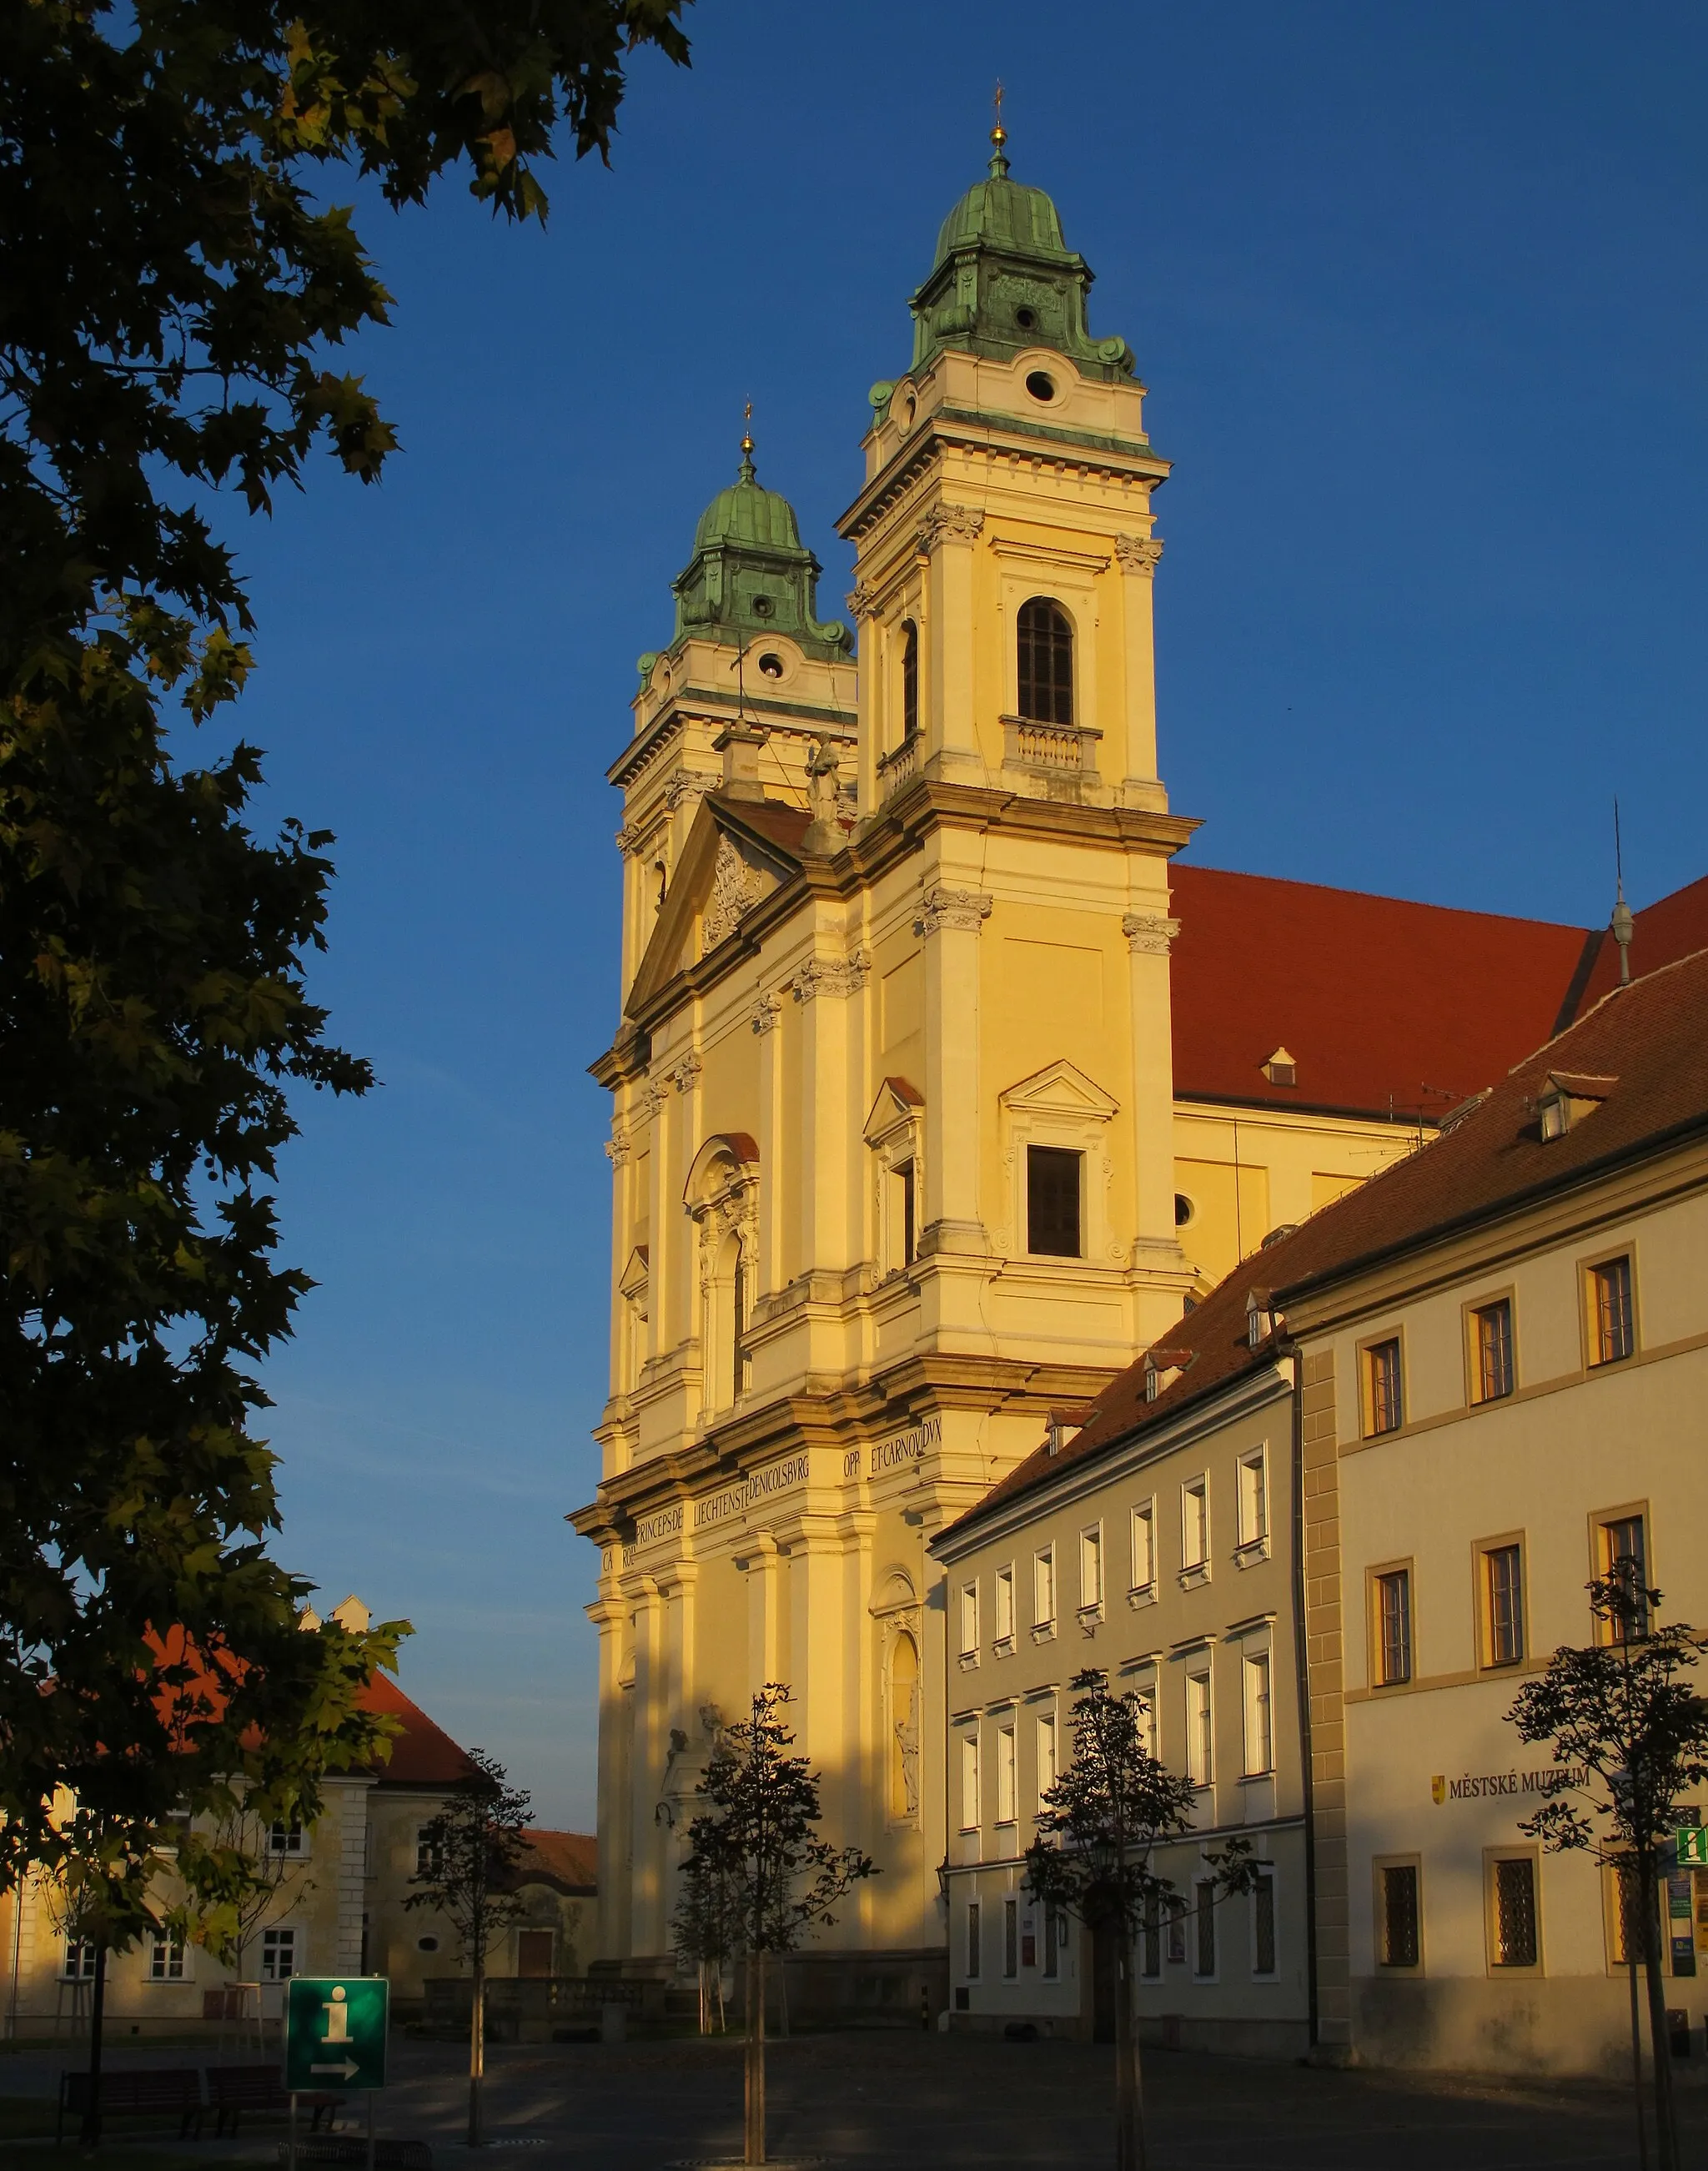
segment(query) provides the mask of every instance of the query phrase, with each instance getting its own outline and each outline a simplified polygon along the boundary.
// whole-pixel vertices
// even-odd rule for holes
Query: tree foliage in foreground
[[[116,1935],[145,1920],[157,1843],[179,1808],[222,1815],[239,1798],[264,1815],[313,1821],[320,1775],[380,1753],[387,1729],[357,1700],[402,1630],[297,1629],[305,1587],[266,1556],[279,1518],[272,1458],[253,1431],[260,1363],[286,1334],[308,1279],[277,1261],[272,1187],[300,1089],[361,1093],[368,1067],[329,1043],[303,967],[324,941],[330,838],[292,822],[270,837],[249,826],[260,759],[241,742],[187,766],[174,753],[242,690],[252,615],[207,507],[222,487],[264,512],[323,445],[349,474],[375,480],[395,438],[361,379],[329,363],[340,342],[386,319],[388,298],[329,182],[361,172],[394,206],[420,201],[443,171],[466,160],[474,194],[511,218],[545,215],[538,168],[564,127],[578,152],[606,151],[634,48],[686,58],[675,0],[0,0],[0,1884],[35,1859],[95,1879]],[[239,1850],[179,1846],[183,1874],[216,1907],[242,1882]]]

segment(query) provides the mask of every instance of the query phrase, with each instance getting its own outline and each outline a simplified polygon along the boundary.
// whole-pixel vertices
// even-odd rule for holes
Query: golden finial
[[[744,433],[741,447],[744,457],[750,456],[754,448],[751,434],[751,421],[752,411],[752,405],[750,398],[746,402],[744,407]]]

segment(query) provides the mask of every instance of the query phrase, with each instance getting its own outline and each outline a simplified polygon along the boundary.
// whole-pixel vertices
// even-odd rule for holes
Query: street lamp
[[[935,1869],[939,1898],[947,1901],[950,1889],[950,1867],[947,1852]]]

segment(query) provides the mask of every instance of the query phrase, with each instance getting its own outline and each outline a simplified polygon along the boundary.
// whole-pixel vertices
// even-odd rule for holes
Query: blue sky
[[[992,80],[1004,78],[1015,178],[1047,186],[1095,273],[1093,328],[1128,337],[1149,388],[1153,441],[1177,466],[1157,506],[1168,549],[1157,592],[1162,764],[1176,807],[1205,820],[1194,855],[1218,864],[1587,924],[1610,904],[1610,796],[1622,796],[1628,887],[1640,903],[1708,870],[1704,484],[1708,179],[1700,131],[1708,16],[1695,4],[1109,5],[706,0],[689,11],[693,70],[640,64],[611,166],[558,166],[549,230],[498,228],[452,184],[428,209],[396,217],[365,201],[361,224],[398,306],[357,356],[404,447],[377,490],[322,470],[268,527],[229,514],[262,625],[242,728],[270,752],[272,806],[339,832],[333,947],[313,985],[384,1083],[364,1104],[308,1107],[281,1187],[287,1254],[317,1277],[294,1343],[270,1365],[291,1565],[415,1624],[403,1681],[452,1732],[505,1756],[545,1822],[589,1825],[596,1748],[591,1554],[560,1519],[593,1490],[606,1338],[607,1105],[584,1071],[615,1025],[618,801],[602,774],[626,736],[636,654],[662,644],[697,512],[733,471],[742,399],[753,398],[761,478],[794,499],[837,616],[848,566],[832,523],[857,488],[867,386],[909,360],[906,295],[926,272],[939,221],[983,168]]]

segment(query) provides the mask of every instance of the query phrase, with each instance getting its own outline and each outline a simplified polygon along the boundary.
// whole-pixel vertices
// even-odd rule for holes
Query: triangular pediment
[[[904,1125],[917,1119],[924,1107],[924,1098],[909,1080],[898,1076],[887,1076],[883,1080],[862,1130],[866,1143],[875,1145]]]
[[[1118,1112],[1119,1103],[1074,1064],[1065,1059],[1059,1059],[1005,1091],[1001,1096],[1002,1106],[1012,1113],[1028,1113],[1107,1120]]]
[[[740,805],[709,796],[701,801],[625,1005],[628,1013],[636,1015],[673,978],[715,950],[736,932],[746,913],[790,879],[800,863],[782,839],[790,828],[806,826],[807,815],[767,802],[755,802],[744,820]]]

